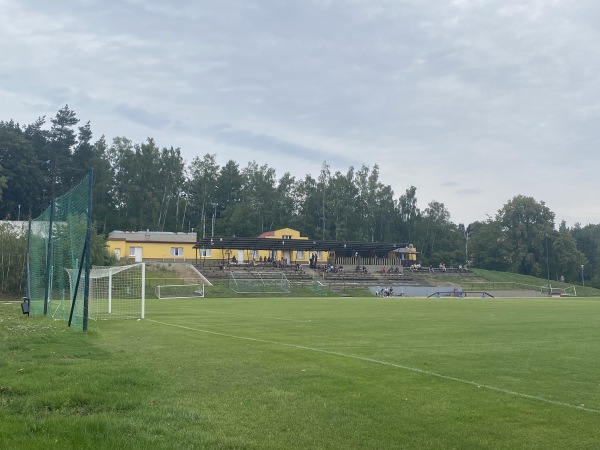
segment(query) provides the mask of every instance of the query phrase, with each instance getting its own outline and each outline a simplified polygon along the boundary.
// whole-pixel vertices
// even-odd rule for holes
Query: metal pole
[[[582,263],[581,268],[582,284],[582,286],[585,286],[584,279],[584,266]]]
[[[52,264],[52,258],[53,248],[52,241],[53,237],[52,232],[54,218],[55,208],[55,199],[52,199],[50,210],[50,214],[48,230],[47,255],[46,253],[45,284],[44,307],[44,315],[48,315],[48,307],[50,292],[51,274]]]
[[[90,167],[88,177],[88,200],[87,223],[87,230],[85,247],[87,251],[85,254],[85,266],[83,312],[83,316],[82,327],[83,331],[86,331],[88,326],[89,304],[90,281],[91,259],[91,237],[93,198],[93,184],[94,172],[93,168]]]
[[[548,236],[546,233],[545,237],[546,249],[546,254],[547,272],[548,288],[550,291],[550,286],[549,267],[548,246]]]

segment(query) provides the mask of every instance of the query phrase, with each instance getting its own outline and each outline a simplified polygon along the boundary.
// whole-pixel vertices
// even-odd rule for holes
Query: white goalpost
[[[552,297],[573,297],[577,296],[575,284],[564,288],[557,288],[550,285],[540,287],[540,292],[544,293]]]
[[[88,318],[95,320],[114,318],[138,318],[143,319],[145,315],[145,262],[122,266],[95,266],[90,269],[90,285],[88,307]],[[74,288],[74,280],[71,271],[68,270],[72,289]]]

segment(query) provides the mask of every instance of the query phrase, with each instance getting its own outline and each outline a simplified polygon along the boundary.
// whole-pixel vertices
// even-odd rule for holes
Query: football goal
[[[282,271],[232,271],[229,280],[229,288],[235,292],[243,294],[258,293],[289,293],[291,290],[291,283]]]
[[[327,289],[323,283],[317,280],[315,280],[312,285],[311,289],[315,294],[320,295],[322,296],[327,295]]]
[[[145,314],[145,262],[121,266],[95,266],[91,268],[90,277],[88,317],[94,320],[100,320],[112,318],[144,318]],[[75,279],[71,270],[67,270],[71,284],[71,288],[74,288]]]
[[[546,294],[552,297],[577,296],[576,289],[574,285],[563,288],[558,288],[547,285],[540,287],[541,292]]]
[[[156,297],[159,299],[171,299],[194,298],[204,298],[204,284],[187,284],[185,285],[160,285],[156,286],[155,291]]]

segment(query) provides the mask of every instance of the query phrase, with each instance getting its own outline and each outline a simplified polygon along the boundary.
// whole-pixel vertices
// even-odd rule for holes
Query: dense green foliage
[[[135,448],[323,449],[474,448],[580,449],[597,448],[600,407],[596,357],[600,349],[600,330],[597,325],[599,299],[343,299],[204,299],[147,302],[147,320],[93,322],[88,333],[69,331],[63,322],[22,316],[17,303],[0,303],[0,398],[0,448],[62,449]]]
[[[4,223],[0,222],[0,293],[20,293],[24,292],[25,275],[25,266],[27,238],[26,230],[12,227],[9,223]]]
[[[39,118],[32,124],[23,126],[11,121],[0,123],[0,219],[34,218],[49,205],[50,199],[65,192],[82,178],[91,166],[95,171],[94,196],[94,218],[98,233],[104,235],[113,230],[196,231],[200,237],[211,235],[255,236],[265,231],[285,227],[297,228],[303,235],[316,239],[383,241],[413,244],[418,248],[422,264],[468,265],[494,270],[505,270],[558,280],[562,277],[570,283],[581,282],[583,276],[588,283],[600,286],[598,255],[600,248],[600,225],[576,226],[570,230],[563,224],[557,227],[554,215],[543,203],[525,195],[512,198],[493,217],[470,224],[454,224],[444,203],[433,201],[421,209],[417,202],[417,188],[411,185],[398,198],[389,185],[380,182],[378,165],[333,173],[325,161],[317,178],[309,174],[298,179],[286,172],[278,178],[273,168],[252,161],[243,166],[231,159],[220,167],[213,153],[197,156],[189,163],[182,159],[180,148],[161,147],[151,138],[137,144],[124,137],[115,137],[108,143],[103,135],[94,143],[90,123],[80,126],[74,111],[65,105],[46,127],[46,118]]]
[[[8,222],[0,222],[0,294],[10,293],[11,294],[20,294],[25,292],[25,269],[27,249],[27,228],[14,227]],[[103,266],[112,265],[114,262],[107,249],[105,237],[97,233],[95,227],[92,228],[91,245],[91,261],[93,265]]]

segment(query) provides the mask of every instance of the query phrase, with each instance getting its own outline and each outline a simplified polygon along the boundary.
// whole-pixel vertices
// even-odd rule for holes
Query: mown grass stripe
[[[548,404],[591,413],[600,414],[600,410],[533,395],[479,383],[427,370],[381,360],[324,349],[262,339],[242,336],[219,332],[159,321],[151,319],[145,319],[146,321],[172,327],[224,337],[288,347],[348,358],[383,365],[450,381],[469,385],[521,398],[542,402]]]

